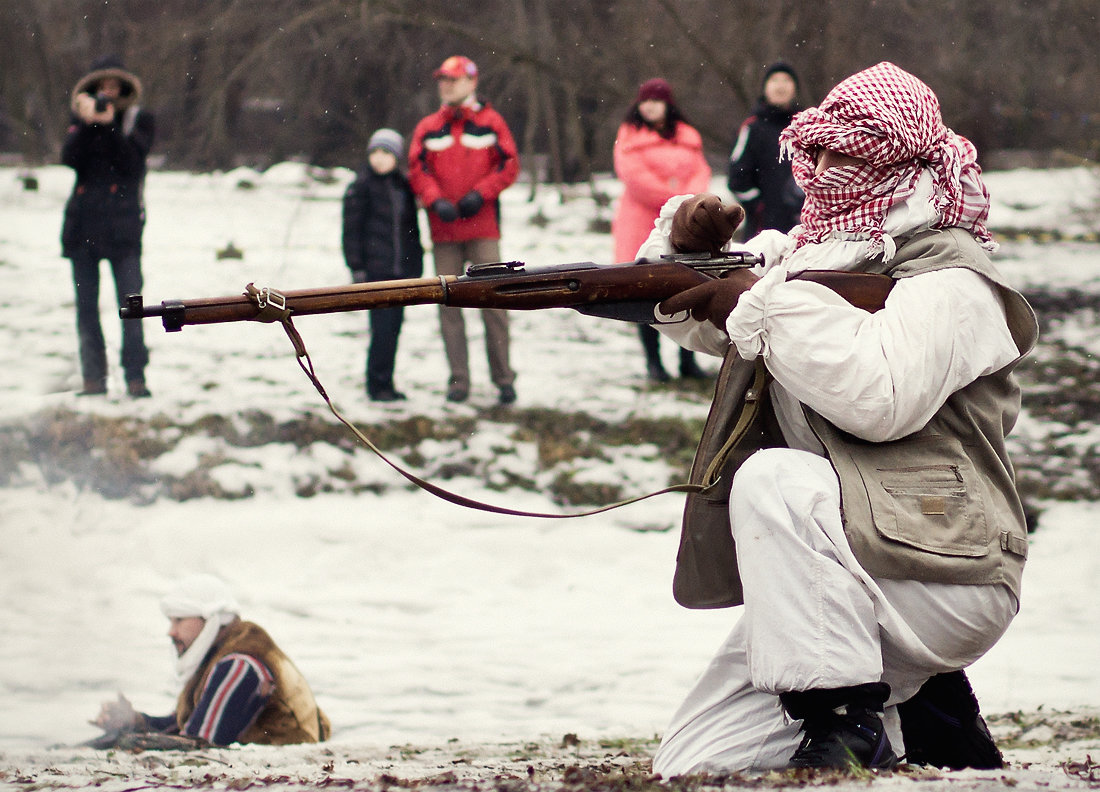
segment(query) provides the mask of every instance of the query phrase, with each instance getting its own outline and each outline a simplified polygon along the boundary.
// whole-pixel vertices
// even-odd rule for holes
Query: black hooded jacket
[[[779,135],[790,123],[793,116],[799,108],[781,108],[768,104],[761,100],[752,113],[742,124],[733,146],[728,171],[728,187],[746,211],[746,239],[765,229],[775,229],[786,232],[798,223],[804,195],[794,181],[789,161],[780,162]]]
[[[77,84],[72,93],[73,116],[61,152],[61,162],[76,171],[76,181],[66,207],[61,239],[63,256],[72,258],[81,248],[90,248],[104,257],[140,254],[144,215],[143,192],[146,169],[146,158],[152,146],[155,133],[155,117],[138,106],[142,91],[140,81],[114,61],[99,61]],[[80,94],[94,96],[101,81],[108,77],[118,78],[122,87],[120,98],[114,103],[114,119],[108,124],[87,124],[74,111]]]

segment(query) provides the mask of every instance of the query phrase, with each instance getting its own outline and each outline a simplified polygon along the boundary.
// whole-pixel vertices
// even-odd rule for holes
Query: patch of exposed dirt
[[[323,446],[353,455],[359,441],[343,426],[321,411],[282,422],[259,410],[209,415],[181,424],[161,414],[151,419],[103,416],[59,409],[44,411],[18,422],[0,426],[0,486],[16,486],[31,477],[51,485],[67,481],[107,497],[146,502],[162,497],[181,501],[196,498],[239,499],[256,495],[253,485],[219,475],[219,467],[235,462],[246,468],[257,463],[236,461],[234,449],[259,449],[276,443],[302,450]],[[701,424],[698,420],[634,418],[612,423],[586,413],[537,408],[518,408],[471,417],[412,416],[360,426],[373,443],[415,473],[442,482],[461,477],[481,478],[488,489],[539,490],[562,506],[596,506],[629,496],[621,481],[575,475],[595,463],[608,464],[616,451],[644,443],[656,449],[655,460],[665,467],[670,484],[686,479]],[[1100,500],[1100,359],[1082,343],[1100,315],[1100,295],[1074,291],[1032,292],[1026,294],[1038,314],[1042,333],[1036,350],[1018,366],[1025,412],[1043,431],[1015,435],[1009,440],[1019,484],[1033,526],[1043,500]],[[391,485],[385,480],[362,480],[350,462],[332,464],[331,455],[317,454],[317,465],[286,484],[303,498],[327,491],[380,491]],[[194,438],[207,439],[215,450],[195,453],[192,462],[170,474],[154,472],[156,460]],[[483,421],[504,432],[513,444],[533,448],[533,461],[468,441],[483,429]],[[438,452],[442,443],[450,449],[443,457]],[[405,486],[396,477],[391,486]]]
[[[904,764],[887,773],[797,770],[713,775],[703,774],[665,779],[653,774],[651,760],[658,739],[585,740],[571,733],[558,740],[545,739],[510,743],[465,743],[457,739],[441,745],[399,745],[381,749],[351,744],[307,746],[238,746],[226,749],[176,750],[94,750],[86,748],[56,748],[32,753],[0,755],[0,788],[23,790],[96,788],[102,792],[127,792],[138,789],[262,789],[278,792],[318,789],[354,789],[374,792],[401,789],[441,792],[703,792],[707,790],[812,788],[823,787],[848,792],[870,788],[901,788],[915,792],[951,789],[961,792],[996,792],[1008,788],[1020,792],[1044,792],[1100,788],[1100,765],[1092,757],[1100,752],[1100,719],[1094,709],[1075,712],[1016,713],[990,717],[990,726],[1005,753],[1006,768],[987,771],[949,771]]]

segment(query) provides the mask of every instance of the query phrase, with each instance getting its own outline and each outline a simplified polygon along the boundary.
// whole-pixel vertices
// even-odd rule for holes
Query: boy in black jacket
[[[354,281],[359,282],[419,277],[423,271],[423,255],[415,199],[407,179],[396,167],[403,157],[403,137],[393,129],[382,128],[376,131],[368,141],[368,164],[348,188],[343,198],[343,252]],[[370,400],[385,402],[403,400],[406,396],[395,389],[393,377],[398,338],[403,319],[403,307],[398,307],[369,310],[370,340],[366,368],[366,389]]]

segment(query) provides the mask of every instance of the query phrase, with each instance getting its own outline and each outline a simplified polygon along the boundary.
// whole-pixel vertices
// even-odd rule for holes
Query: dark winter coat
[[[77,172],[74,187],[66,206],[61,239],[63,256],[71,258],[82,248],[90,247],[106,258],[140,254],[142,233],[145,219],[143,195],[147,156],[153,144],[155,133],[155,120],[152,114],[140,108],[141,84],[137,78],[120,68],[106,68],[91,71],[78,82],[72,93],[73,107],[80,94],[95,95],[100,80],[106,77],[119,78],[122,88],[121,96],[115,103],[115,119],[109,124],[86,124],[74,114],[61,153],[61,162]]]
[[[379,175],[367,166],[346,190],[343,201],[343,222],[342,245],[346,263],[356,281],[397,279],[419,277],[423,271],[423,254],[415,200],[407,179],[397,169],[385,175]]]
[[[727,186],[746,211],[745,234],[747,239],[765,229],[774,229],[786,232],[798,223],[804,195],[794,181],[789,161],[780,162],[778,136],[790,123],[798,108],[786,109],[776,107],[760,101],[753,114],[742,123],[730,157]]]

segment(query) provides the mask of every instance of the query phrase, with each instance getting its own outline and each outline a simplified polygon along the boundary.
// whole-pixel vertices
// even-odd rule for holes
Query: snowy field
[[[504,768],[501,746],[559,745],[567,733],[586,741],[652,740],[738,615],[737,609],[694,613],[674,604],[670,589],[682,498],[669,495],[602,515],[572,520],[519,519],[468,511],[413,490],[367,451],[275,442],[246,449],[191,435],[152,463],[160,476],[182,474],[203,460],[222,489],[249,497],[174,500],[147,485],[120,499],[50,475],[47,465],[21,462],[0,491],[0,701],[0,787],[92,785],[129,790],[153,765],[70,747],[99,733],[87,723],[103,701],[124,691],[138,709],[162,715],[172,709],[171,650],[157,602],[173,578],[194,571],[214,572],[234,585],[247,617],[264,625],[302,669],[335,727],[328,747],[210,751],[207,771],[280,776],[315,785],[317,767],[335,756],[347,777],[443,772],[464,749]],[[57,241],[72,172],[51,166],[37,170],[38,191],[24,191],[18,170],[0,168],[0,428],[30,425],[56,413],[116,419],[131,415],[172,441],[179,426],[217,415],[241,424],[251,411],[279,420],[332,418],[298,367],[281,328],[255,324],[189,327],[173,335],[147,320],[152,399],[129,401],[116,366],[118,327],[107,268],[101,301],[112,369],[109,397],[80,399],[71,278]],[[285,289],[344,284],[349,278],[340,253],[340,197],[351,172],[318,173],[286,163],[261,174],[243,170],[217,174],[153,173],[148,179],[144,267],[146,301],[237,294],[249,282]],[[970,672],[984,710],[991,714],[1072,711],[1095,720],[1100,712],[1100,503],[1085,501],[1045,503],[1027,567],[1022,612],[1000,644]],[[509,410],[495,407],[477,320],[468,321],[474,384],[469,404],[445,403],[446,372],[434,307],[407,308],[396,381],[410,400],[393,406],[369,404],[364,397],[365,315],[306,317],[296,321],[331,397],[350,418],[366,425],[421,416],[475,423],[476,432],[419,445],[422,474],[440,470],[440,461],[472,454],[488,462],[475,475],[451,477],[444,484],[468,496],[527,510],[558,511],[537,489],[507,486],[515,470],[532,480],[535,443],[516,438]],[[675,416],[702,419],[707,393],[685,386],[649,386],[634,328],[564,310],[512,313],[519,411],[539,409],[586,413],[608,422]],[[503,257],[541,264],[610,260],[612,241],[591,223],[611,216],[582,188],[568,193],[519,185],[505,193]],[[1100,201],[1094,171],[1072,170],[990,173],[994,229],[1047,229],[1083,239],[1096,230]],[[998,261],[1020,288],[1100,292],[1100,246],[1090,241],[1006,242]],[[597,459],[578,458],[570,475],[640,493],[666,485],[673,470],[648,436]],[[1100,755],[1096,735],[1065,752],[1008,754],[1022,765]],[[341,467],[360,485],[302,497],[303,480]],[[1094,322],[1060,327],[1067,342],[1100,353]],[[176,759],[176,769],[148,785],[197,785]],[[218,260],[215,252],[233,242],[244,258]],[[1049,429],[1025,414],[1021,430],[1040,435]],[[1017,784],[1076,783],[1024,777]],[[666,365],[674,372],[675,351],[665,342]],[[616,182],[601,179],[598,187],[614,197]],[[93,454],[90,465],[114,464]]]

